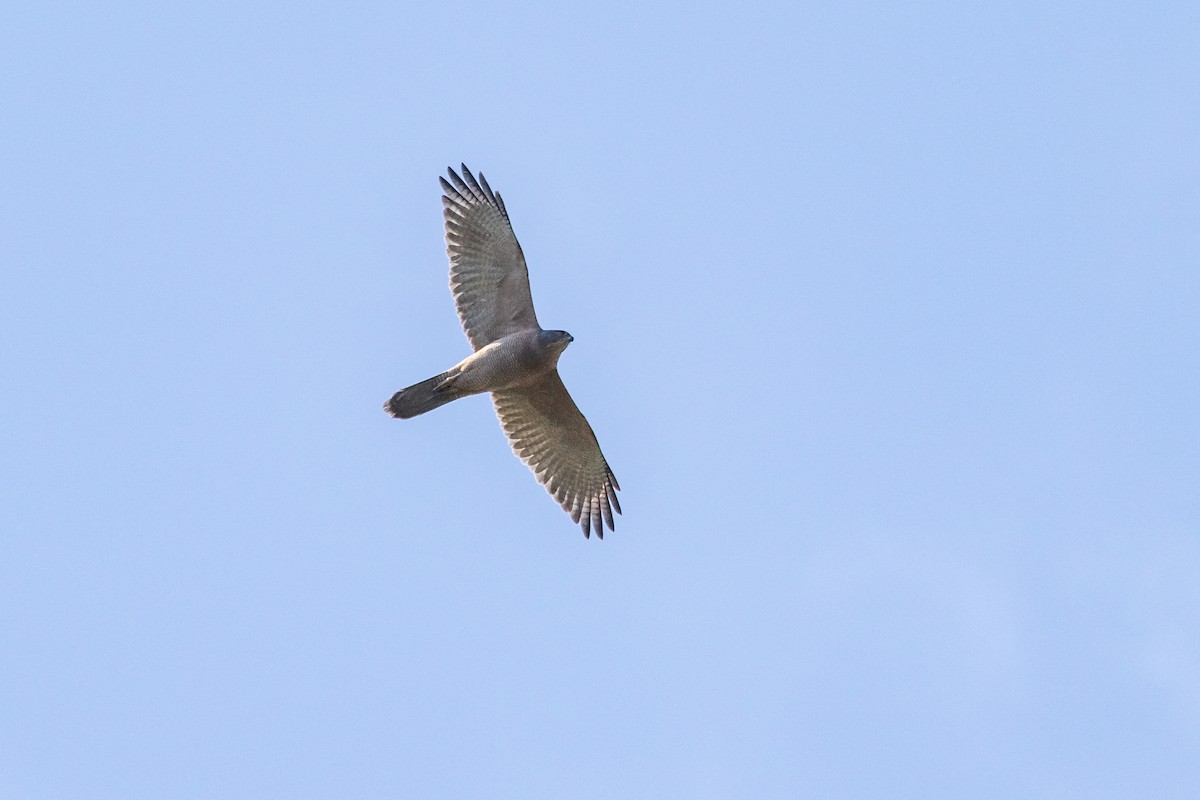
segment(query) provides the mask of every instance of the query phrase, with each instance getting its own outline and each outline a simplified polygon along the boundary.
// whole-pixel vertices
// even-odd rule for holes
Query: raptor
[[[488,392],[512,449],[587,536],[614,529],[613,514],[622,512],[617,497],[618,483],[602,453],[593,430],[568,393],[557,371],[558,358],[574,338],[566,331],[541,329],[534,311],[526,262],[501,195],[493,191],[481,172],[477,179],[463,164],[461,178],[451,167],[446,178],[440,178],[447,252],[450,262],[450,286],[460,320],[474,353],[444,372],[393,394],[383,408],[395,418],[411,418],[462,397]]]

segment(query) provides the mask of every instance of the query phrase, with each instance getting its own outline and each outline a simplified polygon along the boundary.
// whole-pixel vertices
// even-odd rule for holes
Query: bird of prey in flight
[[[441,181],[445,236],[450,264],[450,286],[460,320],[474,353],[441,374],[395,393],[383,408],[395,418],[412,418],[464,396],[490,391],[497,415],[513,450],[588,537],[593,531],[602,539],[605,525],[614,530],[613,511],[621,513],[617,497],[618,483],[604,457],[592,429],[568,393],[557,371],[558,358],[574,338],[566,331],[542,329],[535,316],[526,263],[501,196],[490,188],[482,173],[476,178],[463,164],[461,177],[451,168]]]

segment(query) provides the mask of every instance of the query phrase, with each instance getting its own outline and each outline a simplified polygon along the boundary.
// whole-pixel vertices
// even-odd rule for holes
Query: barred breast
[[[521,386],[536,380],[554,366],[552,354],[539,344],[536,331],[522,331],[505,337],[489,344],[457,365],[461,372],[455,383],[456,387],[471,392],[493,391]]]

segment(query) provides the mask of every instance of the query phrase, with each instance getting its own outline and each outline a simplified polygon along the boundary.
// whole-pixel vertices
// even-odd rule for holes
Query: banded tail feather
[[[384,404],[384,410],[394,418],[408,419],[425,413],[463,396],[462,392],[456,391],[448,382],[452,372],[446,372],[398,391]]]

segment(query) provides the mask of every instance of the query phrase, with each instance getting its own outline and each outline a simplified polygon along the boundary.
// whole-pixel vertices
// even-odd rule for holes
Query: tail
[[[384,406],[384,410],[393,417],[406,419],[425,413],[465,395],[461,392],[455,390],[448,379],[452,377],[452,370],[406,388],[395,393]]]

